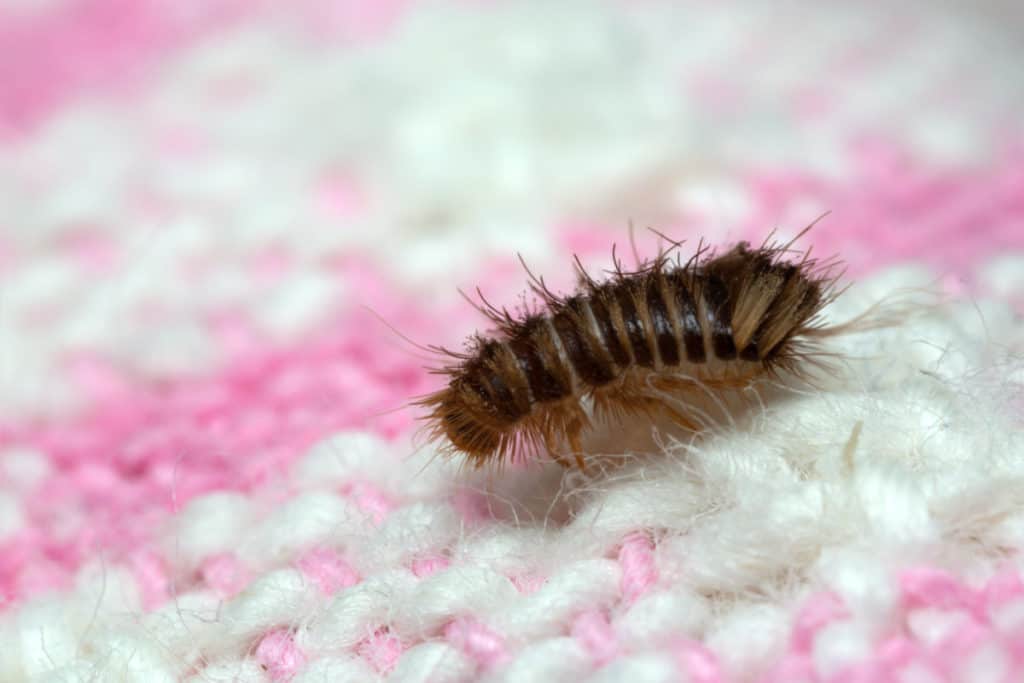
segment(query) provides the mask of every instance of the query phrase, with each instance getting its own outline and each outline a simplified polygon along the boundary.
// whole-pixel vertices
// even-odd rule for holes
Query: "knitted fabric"
[[[795,3],[297,1],[293,3],[53,0],[0,6],[0,681],[605,681],[709,683],[1007,681],[1024,679],[1024,149],[1021,11],[1010,2],[967,5]],[[457,295],[478,285],[492,302],[515,305],[526,281],[517,253],[556,290],[571,288],[573,253],[596,273],[610,265],[612,243],[627,262],[631,220],[641,256],[655,253],[659,239],[645,225],[694,245],[791,236],[828,210],[802,244],[846,260],[851,287],[824,314],[846,321],[878,301],[918,296],[905,320],[833,341],[842,366],[810,388],[794,386],[739,409],[699,440],[641,422],[586,439],[593,466],[581,474],[543,460],[469,473],[418,437],[410,398],[438,387],[416,342],[454,347],[485,321]]]

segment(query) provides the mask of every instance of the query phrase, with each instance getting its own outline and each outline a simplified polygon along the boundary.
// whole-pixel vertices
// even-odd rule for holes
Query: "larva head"
[[[454,382],[445,389],[433,395],[427,400],[435,407],[429,418],[434,424],[433,435],[445,439],[452,445],[450,450],[464,453],[474,464],[481,464],[498,450],[501,442],[500,433],[488,425],[488,416],[479,396],[468,387],[459,382]]]

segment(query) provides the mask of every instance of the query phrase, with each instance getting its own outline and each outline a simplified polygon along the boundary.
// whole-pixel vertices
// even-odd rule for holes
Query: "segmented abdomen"
[[[788,341],[816,312],[821,299],[821,283],[808,278],[795,266],[773,260],[763,253],[742,246],[695,267],[653,268],[634,275],[622,274],[603,284],[590,283],[581,293],[559,301],[545,313],[521,320],[506,338],[482,341],[475,359],[463,367],[462,379],[498,422],[511,424],[527,415],[536,407],[608,385],[635,367],[667,372],[684,371],[684,365],[705,366],[709,361],[770,363]]]

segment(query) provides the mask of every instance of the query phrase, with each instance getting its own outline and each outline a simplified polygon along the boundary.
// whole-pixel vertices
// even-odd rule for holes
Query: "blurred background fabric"
[[[230,0],[0,0],[0,643],[1,681],[679,680],[696,681],[1012,680],[1024,670],[1018,521],[1024,333],[1024,9],[1017,2],[781,2],[297,0],[289,3]],[[737,518],[716,518],[705,489],[653,494],[593,480],[545,512],[529,492],[565,493],[560,471],[474,479],[431,457],[404,402],[438,383],[421,368],[432,361],[400,337],[454,347],[482,321],[457,293],[480,285],[491,301],[515,304],[526,283],[518,255],[557,288],[572,287],[572,253],[596,270],[609,265],[613,242],[628,259],[631,224],[642,254],[658,249],[654,228],[690,246],[792,236],[827,212],[805,239],[817,255],[839,254],[869,297],[924,283],[959,301],[961,308],[868,350],[896,360],[860,369],[865,443],[886,454],[874,484],[827,479],[778,491],[795,508],[764,510],[736,497]],[[827,396],[765,432],[786,464],[803,451],[838,459],[855,414]],[[758,533],[758,519],[800,526],[788,513],[835,486],[868,512],[844,512],[767,563],[772,535]],[[926,371],[951,387],[943,401],[902,413]],[[627,484],[676,487],[677,480],[655,467]],[[587,514],[624,505],[614,524]],[[707,507],[675,508],[686,495]],[[954,461],[928,461],[933,446]],[[546,523],[521,524],[524,509]]]

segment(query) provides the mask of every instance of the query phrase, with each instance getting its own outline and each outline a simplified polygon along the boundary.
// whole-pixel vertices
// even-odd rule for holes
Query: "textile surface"
[[[1013,3],[528,2],[301,0],[293,3],[147,0],[2,1],[0,19],[0,681],[632,681],[996,682],[1024,680],[1024,125],[1024,13]],[[518,256],[558,292],[572,289],[574,253],[594,275],[633,254],[653,255],[669,235],[687,256],[702,238],[711,245],[791,237],[827,212],[797,246],[844,259],[849,287],[824,314],[845,321],[880,301],[914,301],[893,324],[830,341],[842,363],[812,387],[792,385],[735,408],[701,439],[637,420],[615,434],[587,434],[592,467],[578,473],[542,459],[469,472],[424,440],[410,399],[440,386],[426,344],[455,348],[487,322],[458,293],[479,287],[490,302],[516,307],[528,281]]]

